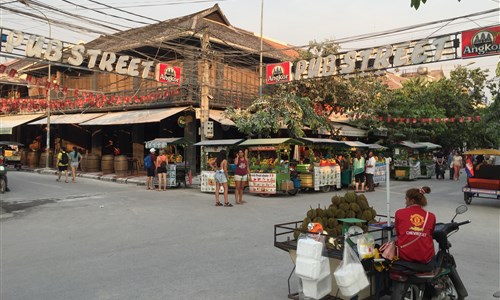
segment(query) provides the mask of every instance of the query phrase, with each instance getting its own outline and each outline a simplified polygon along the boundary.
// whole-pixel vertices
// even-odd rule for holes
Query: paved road
[[[78,183],[55,182],[55,176],[23,172],[9,172],[9,182],[12,192],[0,196],[4,204],[18,202],[16,206],[5,206],[11,208],[23,208],[22,203],[44,204],[29,208],[11,218],[1,220],[1,277],[0,296],[1,300],[22,299],[46,299],[50,300],[89,299],[287,299],[287,278],[293,266],[289,255],[273,246],[273,224],[302,219],[310,205],[328,205],[333,193],[301,193],[294,197],[281,197],[261,198],[246,194],[247,204],[231,208],[213,207],[214,195],[201,193],[196,189],[176,189],[165,192],[147,191],[141,186],[112,183],[78,177]],[[492,294],[499,289],[500,201],[494,200],[474,199],[467,213],[457,219],[469,219],[473,222],[451,237],[452,250],[458,264],[458,268],[472,300],[493,299]],[[453,215],[455,207],[464,203],[460,188],[463,183],[451,181],[420,180],[415,182],[392,182],[393,209],[403,206],[404,191],[413,186],[430,185],[433,191],[429,198],[429,208],[436,213],[438,220],[449,221]],[[381,213],[386,212],[385,187],[381,185],[376,192],[367,194],[369,202]]]

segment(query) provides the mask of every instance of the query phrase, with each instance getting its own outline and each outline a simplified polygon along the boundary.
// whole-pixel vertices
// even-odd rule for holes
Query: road
[[[0,299],[4,300],[19,299],[83,299],[287,299],[287,279],[293,267],[289,254],[273,247],[273,224],[303,219],[310,206],[328,205],[335,192],[323,193],[300,193],[294,197],[285,196],[262,198],[246,194],[247,204],[230,208],[214,206],[214,195],[201,193],[198,189],[173,189],[166,192],[148,191],[142,186],[106,182],[90,179],[78,178],[77,183],[56,182],[54,175],[9,171],[9,184],[12,191],[0,196],[4,206],[10,209],[26,209],[13,217],[0,221],[1,261]],[[469,291],[470,299],[493,299],[492,295],[500,287],[500,200],[474,199],[466,214],[459,216],[457,220],[471,219],[472,223],[464,227],[450,239],[460,275]],[[432,189],[428,208],[436,214],[438,221],[448,221],[453,217],[455,208],[464,203],[460,188],[464,182],[427,180],[410,182],[391,182],[392,209],[403,207],[405,189],[429,185]],[[386,191],[382,184],[375,193],[367,193],[368,201],[380,213],[386,212]],[[296,290],[296,278],[291,289]]]

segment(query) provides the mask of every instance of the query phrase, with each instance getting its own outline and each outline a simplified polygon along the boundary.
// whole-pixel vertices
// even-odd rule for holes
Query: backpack
[[[67,165],[69,160],[68,156],[66,152],[61,152],[62,156],[61,154],[61,159],[60,163],[63,165]]]
[[[161,162],[160,165],[161,168],[166,168],[167,164],[166,165],[166,160],[165,160]]]
[[[151,169],[153,165],[152,160],[150,155],[147,155],[144,159],[144,168],[147,169]]]

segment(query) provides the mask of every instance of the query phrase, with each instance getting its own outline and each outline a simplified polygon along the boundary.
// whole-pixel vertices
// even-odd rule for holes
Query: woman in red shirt
[[[395,216],[395,228],[397,236],[397,242],[399,253],[399,258],[402,260],[425,264],[431,261],[435,254],[434,249],[433,234],[436,222],[436,218],[434,214],[423,209],[428,204],[425,195],[432,191],[429,187],[425,186],[421,188],[408,189],[406,193],[406,207],[396,211]]]
[[[248,150],[242,151],[244,150],[240,149],[233,163],[236,165],[235,175],[234,177],[236,190],[235,191],[235,203],[240,204],[247,203],[243,199],[243,190],[248,182],[250,175],[248,160]]]

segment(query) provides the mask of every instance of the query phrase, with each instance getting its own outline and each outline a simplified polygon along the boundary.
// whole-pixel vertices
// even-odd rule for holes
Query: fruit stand
[[[186,188],[189,182],[186,178],[190,173],[190,168],[186,161],[183,160],[183,155],[180,155],[186,153],[187,147],[192,144],[183,138],[157,138],[153,140],[145,142],[145,148],[154,148],[158,150],[164,150],[167,155],[169,164],[167,166],[167,187],[180,187],[181,183],[182,182]],[[157,176],[155,178],[154,186],[158,185]]]
[[[434,177],[436,174],[436,164],[433,159],[434,155],[433,154],[434,151],[441,148],[441,146],[433,143],[427,142],[420,142],[416,144],[426,147],[420,151],[421,172],[421,176],[418,178],[423,178],[428,179]]]
[[[333,154],[334,147],[338,149],[344,143],[330,139],[312,138],[300,138],[311,150],[311,159],[312,163],[308,164],[299,164],[295,167],[299,177],[301,189],[314,189],[314,191],[320,191],[327,192],[332,188],[337,189],[341,189],[341,169],[334,158],[329,156]]]
[[[216,186],[215,181],[215,170],[212,169],[211,162],[215,160],[220,151],[224,150],[228,151],[228,156],[229,158],[229,150],[237,146],[244,139],[229,139],[225,140],[207,140],[196,143],[195,146],[201,146],[201,152],[200,159],[201,177],[200,188],[201,192],[208,192],[215,193]],[[228,187],[231,188],[235,188],[234,177],[233,161],[228,158]],[[223,192],[223,187],[221,187],[221,192]]]
[[[421,170],[419,158],[419,151],[424,149],[427,147],[422,145],[407,141],[403,141],[393,146],[393,164],[392,168],[393,172],[393,177],[397,180],[413,180],[421,177]]]
[[[294,145],[303,145],[303,142],[290,138],[271,138],[267,139],[250,139],[238,144],[242,147],[248,148],[249,154],[250,173],[249,188],[250,192],[258,194],[262,196],[266,196],[280,192],[284,192],[294,196],[297,193],[299,188],[296,182],[292,181],[290,169],[290,162],[292,147]]]

